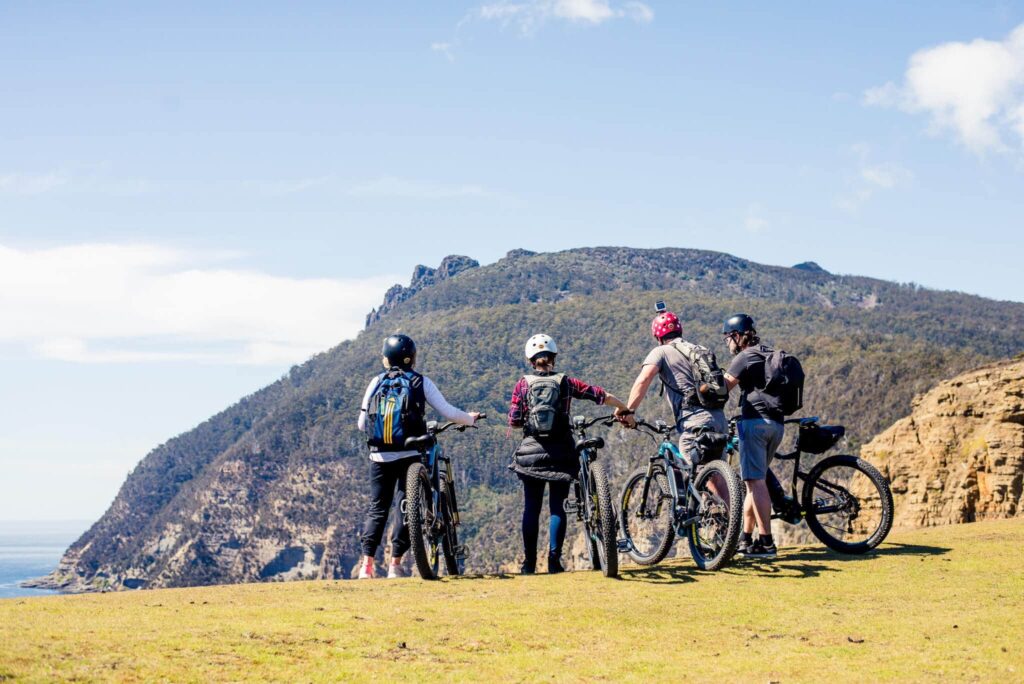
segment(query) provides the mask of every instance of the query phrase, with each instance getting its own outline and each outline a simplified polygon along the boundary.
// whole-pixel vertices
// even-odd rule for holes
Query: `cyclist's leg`
[[[524,489],[524,507],[522,521],[522,534],[525,558],[524,565],[531,570],[535,568],[539,527],[539,518],[543,502],[544,486],[546,481],[526,476],[520,476]]]
[[[723,457],[724,453],[712,454],[701,454],[695,442],[696,433],[699,428],[710,428],[715,431],[724,434],[728,434],[728,423],[723,410],[705,410],[701,409],[684,416],[682,420],[682,430],[679,440],[680,452],[692,459],[702,459],[697,461],[703,463]],[[720,474],[714,473],[708,485],[711,492],[727,504],[729,497],[727,484]]]
[[[370,499],[363,525],[363,532],[361,538],[361,551],[364,556],[374,557],[380,545],[385,531],[394,494],[395,480],[392,469],[387,468],[388,463],[370,461]]]
[[[771,500],[765,481],[769,451],[769,445],[774,433],[769,421],[759,418],[739,420],[737,424],[740,446],[740,460],[741,476],[746,485],[747,491],[744,503],[744,534],[751,534],[756,526],[760,535],[766,536],[771,534]]]
[[[395,470],[393,474],[397,483],[397,499],[395,509],[395,522],[391,537],[392,559],[399,559],[410,549],[410,541],[408,528],[402,510],[406,497],[406,477],[409,465],[419,459],[416,457],[412,459],[404,459],[394,462]]]
[[[567,527],[567,518],[564,507],[569,491],[570,483],[561,481],[549,481],[549,504],[550,518],[549,541],[549,555],[560,559],[562,551]]]

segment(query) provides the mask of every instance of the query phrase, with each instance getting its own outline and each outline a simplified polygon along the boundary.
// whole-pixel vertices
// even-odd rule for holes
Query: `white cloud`
[[[770,222],[765,218],[763,208],[757,204],[752,204],[748,207],[744,224],[747,231],[753,233],[759,233],[767,230],[770,226]]]
[[[353,279],[304,279],[283,277],[217,264],[225,255],[187,252],[154,245],[85,244],[38,250],[24,250],[0,247],[0,341],[19,346],[37,357],[85,363],[148,362],[182,360],[213,363],[282,364],[299,362],[359,332],[367,311],[379,301],[384,290],[398,279],[394,276]]]
[[[858,167],[856,175],[850,182],[848,191],[837,199],[837,205],[845,211],[854,212],[864,205],[878,192],[891,190],[908,185],[913,179],[912,172],[896,163],[890,162],[872,162],[870,146],[861,143],[851,146],[850,152],[858,158]]]
[[[0,195],[5,194],[29,196],[60,192],[88,193],[115,196],[133,196],[150,192],[155,189],[154,183],[141,179],[120,178],[110,175],[108,164],[94,164],[92,165],[76,165],[41,173],[15,172],[0,175]]]
[[[1024,23],[999,42],[978,38],[970,42],[951,42],[920,50],[912,55],[901,86],[891,82],[864,92],[864,101],[866,105],[897,108],[910,113],[922,113],[929,116],[931,130],[936,133],[951,132],[963,144],[976,152],[991,150],[1005,151],[1012,148],[1006,141],[1007,134],[1017,138],[1016,144],[1019,149],[1024,141]]]
[[[650,23],[654,17],[654,11],[643,2],[631,1],[616,6],[607,0],[532,0],[528,2],[511,2],[503,0],[499,2],[481,6],[472,13],[480,19],[498,21],[505,25],[512,24],[516,25],[524,35],[529,35],[551,20],[563,20],[575,23],[594,25],[621,18],[628,18],[638,23]]]
[[[453,44],[449,42],[435,42],[430,45],[432,51],[439,52],[443,54],[449,62],[454,62]]]
[[[67,184],[69,179],[63,174],[54,172],[40,174],[28,173],[11,173],[0,176],[0,194],[29,195],[36,195],[49,192]]]

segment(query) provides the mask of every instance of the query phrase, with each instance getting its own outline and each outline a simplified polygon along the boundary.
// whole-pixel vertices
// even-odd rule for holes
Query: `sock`
[[[761,535],[759,538],[763,546],[768,547],[774,545],[773,537],[770,533],[766,535]]]
[[[744,532],[742,535],[742,542],[747,545],[751,544],[753,541],[753,533]]]

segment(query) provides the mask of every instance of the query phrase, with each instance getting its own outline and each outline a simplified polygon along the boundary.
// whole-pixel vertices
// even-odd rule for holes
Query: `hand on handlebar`
[[[473,426],[475,426],[478,421],[486,419],[486,414],[481,412],[471,411],[467,413],[473,418]]]
[[[620,408],[615,410],[614,416],[619,423],[630,429],[635,429],[637,425],[634,413],[635,412]]]

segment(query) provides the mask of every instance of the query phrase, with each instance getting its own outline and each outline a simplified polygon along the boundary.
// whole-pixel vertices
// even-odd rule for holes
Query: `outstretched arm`
[[[649,364],[643,366],[632,387],[626,405],[626,409],[633,412],[643,400],[654,379],[658,374],[658,366],[653,364]]]
[[[429,378],[423,377],[425,400],[446,419],[460,424],[470,426],[474,424],[476,419],[479,414],[475,412],[467,413],[449,404],[434,383]]]

